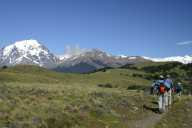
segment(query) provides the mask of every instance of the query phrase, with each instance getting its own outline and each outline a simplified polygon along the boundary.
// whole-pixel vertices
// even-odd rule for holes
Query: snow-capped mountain
[[[59,55],[57,56],[61,62],[63,62],[70,58],[72,58],[76,56],[80,56],[78,55],[82,54],[87,51],[87,50],[79,48],[79,47],[77,44],[75,47],[67,46],[65,48],[65,53],[63,55]]]
[[[172,61],[179,62],[185,64],[192,63],[192,56],[186,55],[184,56],[179,56],[171,57],[161,58],[157,58],[143,57],[145,59],[150,60],[156,62],[174,62]]]
[[[78,46],[74,47],[70,47],[68,46],[65,50],[65,54],[61,55],[62,56],[57,56],[51,53],[46,47],[36,40],[24,40],[22,41],[18,41],[1,49],[0,50],[0,66],[6,65],[9,66],[20,64],[38,65],[39,66],[51,69],[55,69],[56,71],[75,72],[88,72],[97,69],[108,67],[119,67],[128,64],[140,63],[148,61],[161,62],[177,61],[185,64],[192,63],[192,56],[187,55],[185,56],[170,57],[164,58],[155,58],[136,56],[128,56],[124,55],[116,56],[109,54],[99,49],[90,49],[86,50],[84,49],[80,49]]]
[[[46,47],[41,44],[36,40],[32,40],[26,40],[18,41],[1,49],[0,52],[0,65],[10,65],[23,64],[38,65],[44,67],[50,68],[56,66],[56,63],[58,63],[58,58],[50,52]]]
[[[99,49],[91,49],[80,53],[79,55],[73,56],[67,59],[60,64],[55,70],[59,71],[70,72],[87,72],[98,69],[106,67],[119,67],[129,63],[137,63],[147,61],[141,57],[137,57],[119,56],[114,56],[103,51]]]

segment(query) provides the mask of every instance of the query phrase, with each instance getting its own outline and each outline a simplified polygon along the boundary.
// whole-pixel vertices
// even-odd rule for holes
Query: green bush
[[[98,84],[98,87],[109,88],[113,88],[112,84],[108,83],[106,84]]]
[[[126,89],[131,90],[144,90],[145,88],[145,86],[139,85],[131,85],[133,86],[128,86],[128,88]]]
[[[141,77],[142,79],[143,75],[141,74],[133,73],[132,76],[135,77]]]

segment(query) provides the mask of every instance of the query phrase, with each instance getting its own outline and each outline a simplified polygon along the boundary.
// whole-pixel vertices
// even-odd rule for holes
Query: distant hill
[[[90,73],[85,74],[73,73],[60,73],[36,66],[30,65],[16,65],[18,66],[10,67],[5,69],[1,69],[0,72],[0,82],[13,82],[34,83],[70,83],[68,84],[81,83],[94,85],[101,84],[105,84],[109,83],[113,85],[113,86],[117,86],[121,87],[126,88],[130,85],[134,85],[145,86],[149,85],[150,81],[147,80],[142,78],[138,78],[131,75],[134,73],[143,73],[143,72],[131,70],[117,69],[107,69],[106,72],[101,71]]]
[[[120,85],[125,88],[129,85],[133,86],[137,86],[150,85],[150,83],[154,80],[158,79],[159,75],[165,75],[165,77],[168,73],[173,79],[175,83],[178,82],[182,82],[187,90],[192,90],[192,86],[190,86],[192,82],[192,65],[190,64],[186,65],[176,62],[169,62],[157,63],[151,62],[153,63],[145,62],[147,63],[139,64],[131,64],[123,66],[120,68],[116,68],[108,67],[100,69],[94,69],[96,70],[91,69],[90,72],[87,72],[83,74],[65,73],[60,73],[36,66],[31,65],[18,65],[16,66],[3,69],[3,67],[0,71],[0,81],[19,82],[29,82],[36,83],[34,82],[49,83],[73,83],[74,81],[78,83],[79,82],[95,84],[106,83],[112,83],[115,85],[113,86]],[[70,72],[74,72],[71,69]],[[84,66],[87,67],[87,65]]]
[[[159,78],[160,75],[162,75],[166,76],[168,73],[174,81],[175,83],[178,82],[182,82],[185,86],[186,90],[191,90],[192,92],[192,85],[191,87],[192,79],[192,64],[184,64],[177,62],[145,62],[147,63],[137,64],[128,64],[121,67],[123,69],[131,69],[137,71],[145,72],[146,74],[144,75],[136,73],[134,75],[137,77],[142,77],[146,79],[151,80],[151,81]]]

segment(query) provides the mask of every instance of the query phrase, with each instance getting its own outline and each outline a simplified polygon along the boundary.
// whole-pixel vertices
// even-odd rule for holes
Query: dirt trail
[[[152,128],[155,124],[159,122],[163,115],[161,114],[152,114],[152,115],[141,120],[137,121],[134,128]]]
[[[132,124],[131,128],[153,128],[162,118],[164,116],[168,113],[166,112],[162,114],[160,114],[155,112],[150,115],[141,119],[142,120],[135,121],[135,124]]]
[[[168,112],[168,111],[162,114],[159,114],[158,112],[157,103],[155,102],[154,101],[152,106],[146,103],[143,103],[149,105],[147,106],[144,105],[144,109],[147,110],[148,110],[153,112],[148,115],[149,116],[144,115],[146,116],[142,115],[145,113],[141,113],[141,116],[143,116],[143,118],[139,120],[129,121],[129,128],[153,128],[164,116],[165,118],[165,116]],[[174,106],[175,102],[179,102],[175,100],[177,99],[173,99],[173,104]],[[171,111],[170,109],[169,111]]]
[[[143,109],[145,110],[141,113],[141,116],[144,117],[139,120],[137,120],[129,122],[130,123],[129,127],[132,128],[153,128],[161,119],[166,113],[160,114],[158,111],[157,103],[155,102],[151,102],[154,104],[150,105],[148,103],[148,106],[144,105]],[[146,112],[148,113],[146,116]],[[145,102],[144,104],[146,104]]]
[[[164,114],[160,114],[154,113],[148,116],[143,118],[144,119],[139,120],[135,121],[137,120],[131,121],[129,121],[129,123],[128,128],[154,128],[152,127],[156,125],[154,124],[157,124],[161,119]]]

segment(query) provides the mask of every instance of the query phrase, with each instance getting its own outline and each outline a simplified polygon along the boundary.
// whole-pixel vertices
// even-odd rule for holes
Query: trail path
[[[161,120],[162,116],[163,116],[167,113],[163,114],[152,113],[152,114],[148,116],[143,118],[140,120],[129,121],[129,123],[128,128],[152,128]]]
[[[164,114],[152,114],[151,116],[144,118],[141,120],[137,121],[134,128],[151,128],[157,123],[160,121],[163,115]]]
[[[131,126],[133,127],[130,128],[153,128],[162,118],[164,116],[168,113],[166,112],[162,114],[154,113],[153,113],[148,116],[141,119],[142,120],[135,121],[135,124]]]

